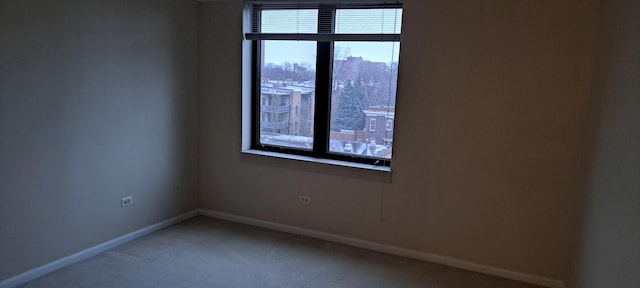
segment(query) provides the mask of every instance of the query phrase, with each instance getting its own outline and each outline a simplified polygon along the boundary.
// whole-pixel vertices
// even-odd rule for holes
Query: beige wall
[[[585,181],[584,216],[576,245],[578,252],[570,268],[571,279],[569,287],[584,288],[598,288],[602,287],[619,288],[640,287],[640,2],[633,0],[602,1],[601,24],[597,67],[594,79],[594,92],[590,117],[591,152],[587,160],[587,177]]]
[[[197,161],[197,60],[197,4],[189,1],[45,1],[0,0],[0,280],[168,218],[196,207]],[[120,208],[120,197],[134,195],[133,207]],[[180,192],[174,191],[177,184],[183,186]]]
[[[402,247],[510,270],[561,280],[565,278],[572,227],[576,224],[577,208],[578,159],[583,148],[582,139],[591,84],[597,7],[593,1],[517,1],[503,0],[429,1],[405,0],[398,101],[394,145],[393,180],[388,184],[381,173],[241,154],[241,28],[242,4],[238,2],[209,2],[200,4],[201,33],[199,165],[201,206],[205,208]],[[311,196],[312,205],[297,204],[299,194]]]
[[[632,0],[604,1],[594,100],[590,102],[598,4],[594,1],[525,1],[491,0],[429,1],[405,0],[405,6],[392,183],[382,173],[241,154],[241,1],[200,3],[200,24],[196,4],[190,1],[65,1],[59,2],[0,0],[0,276],[1,280],[193,208],[200,207],[407,248],[524,273],[563,280],[570,276],[570,287],[638,287],[639,232],[638,167],[638,82],[638,4]],[[584,221],[580,222],[579,159],[585,147],[582,134],[588,127],[593,138],[585,192]],[[119,199],[130,194],[135,198],[134,207],[120,208]],[[299,194],[312,196],[311,206],[297,204]],[[574,243],[581,248],[570,262],[569,251]],[[574,227],[583,224],[576,241],[572,242]]]

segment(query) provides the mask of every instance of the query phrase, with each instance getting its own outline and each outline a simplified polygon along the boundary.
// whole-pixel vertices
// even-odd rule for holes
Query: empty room
[[[0,0],[0,287],[237,287],[626,288],[640,288],[640,0],[163,0]]]

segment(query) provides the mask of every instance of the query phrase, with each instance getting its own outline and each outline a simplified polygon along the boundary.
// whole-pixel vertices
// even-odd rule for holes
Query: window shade
[[[368,5],[401,5],[403,1],[401,0],[244,0],[245,4],[254,5],[270,5],[283,7],[287,7],[295,6],[299,7],[304,6],[310,7],[322,5],[338,5],[338,8],[342,8],[342,6],[349,6],[353,5],[357,6]]]
[[[356,33],[361,34],[399,34],[400,32],[402,15],[402,9],[338,9],[336,12],[335,33],[340,34]]]
[[[246,2],[251,4],[252,13],[251,26],[251,31],[245,35],[248,40],[300,40],[323,41],[371,41],[372,36],[379,41],[399,41],[402,16],[402,10],[400,1],[386,1],[380,2],[350,0],[340,1],[333,0],[321,1],[263,1],[257,0]],[[327,11],[325,7],[336,13],[319,13],[323,11]]]
[[[318,9],[287,9],[285,10],[263,10],[260,19],[260,27],[255,29],[263,33],[317,33],[318,29]]]

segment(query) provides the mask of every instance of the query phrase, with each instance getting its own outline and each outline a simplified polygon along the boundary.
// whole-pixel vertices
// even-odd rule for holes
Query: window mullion
[[[262,50],[261,40],[254,40],[252,44],[252,63],[251,63],[253,72],[252,75],[252,102],[253,104],[251,108],[252,138],[252,148],[257,148],[260,144],[260,135],[261,131],[260,127],[261,115],[260,107],[261,97],[261,82],[260,78],[261,72],[261,63],[263,60],[260,55]]]
[[[316,71],[316,80],[314,124],[314,138],[313,153],[318,156],[325,156],[328,150],[329,138],[329,133],[330,105],[332,66],[333,41],[317,41],[317,48]],[[335,8],[330,6],[320,6],[318,13],[318,33],[333,33],[334,29],[335,13]]]

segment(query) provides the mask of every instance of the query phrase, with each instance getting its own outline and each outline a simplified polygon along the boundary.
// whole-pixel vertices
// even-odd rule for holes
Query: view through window
[[[253,15],[254,24],[253,33],[248,33],[248,38],[256,41],[254,56],[255,77],[254,106],[256,112],[254,116],[255,141],[254,146],[263,149],[383,165],[388,165],[392,155],[396,92],[398,73],[399,39],[402,11],[401,7],[385,8],[357,8],[321,7],[317,9],[276,9],[257,5]]]

